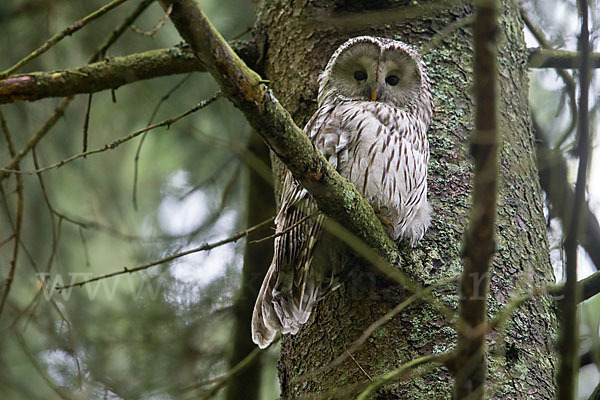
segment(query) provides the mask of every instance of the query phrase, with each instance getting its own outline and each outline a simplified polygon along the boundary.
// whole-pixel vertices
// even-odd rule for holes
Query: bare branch
[[[143,80],[159,77],[192,72],[200,72],[207,71],[188,46],[179,46],[167,49],[153,50],[121,57],[109,57],[102,61],[75,68],[44,72],[37,72],[21,75],[16,75],[0,81],[0,103],[8,103],[20,100],[26,100],[31,101],[49,97],[60,97],[86,93],[92,93],[108,89],[115,89],[123,85]],[[256,65],[258,58],[258,50],[253,42],[232,41],[231,46],[247,63],[256,69],[261,70]]]
[[[65,393],[63,391],[46,372],[45,368],[39,363],[35,355],[31,351],[28,347],[26,343],[24,338],[21,333],[17,332],[17,338],[25,354],[36,370],[40,376],[46,383],[61,399],[66,400],[71,400],[71,398]]]
[[[67,97],[56,107],[53,114],[36,133],[33,134],[22,148],[11,159],[0,171],[0,183],[9,175],[6,171],[10,171],[19,173],[19,171],[15,170],[16,167],[24,156],[35,146],[64,114],[66,108],[74,98],[72,97]]]
[[[137,201],[137,188],[139,169],[139,160],[142,147],[144,142],[147,135],[145,133],[141,139],[138,145],[134,159],[134,173],[132,201],[135,210],[138,210]],[[191,74],[188,74],[182,79],[161,98],[156,105],[151,114],[148,121],[147,125],[149,126],[152,122],[162,104],[177,90],[191,77]],[[165,15],[170,15],[170,11],[169,13]]]
[[[441,41],[449,36],[457,30],[466,26],[471,25],[474,20],[474,16],[470,15],[459,19],[448,25],[438,32],[420,49],[420,54],[424,55],[439,45]]]
[[[151,31],[144,31],[140,29],[133,25],[131,26],[130,27],[132,31],[141,35],[146,36],[152,37],[165,25],[169,18],[172,10],[170,7],[165,13],[165,14]]]
[[[561,329],[558,344],[560,359],[560,365],[557,377],[558,389],[557,400],[568,400],[573,398],[577,381],[578,361],[578,353],[579,331],[577,315],[577,303],[580,295],[577,284],[577,250],[582,208],[585,201],[586,181],[589,159],[589,118],[588,114],[590,73],[589,62],[590,45],[589,40],[588,15],[588,0],[578,0],[581,16],[581,29],[578,46],[581,50],[580,87],[579,109],[577,129],[578,144],[577,149],[579,160],[574,202],[569,225],[567,229],[564,247],[566,256],[566,281],[564,287],[564,299],[561,303]]]
[[[104,15],[109,11],[127,1],[128,0],[113,0],[112,2],[97,10],[66,28],[61,32],[55,35],[47,41],[39,48],[24,58],[12,67],[0,73],[0,79],[3,79],[10,75],[38,56],[44,53],[64,38],[71,35],[82,28],[88,23]]]
[[[73,99],[72,95],[65,98],[56,108],[54,113],[36,133],[32,135],[23,148],[16,154],[12,158],[4,168],[11,171],[18,163],[49,131],[62,116],[66,108]],[[149,0],[142,3],[129,15],[125,19],[121,25],[108,37],[106,41],[89,59],[87,63],[92,63],[105,54],[106,50],[119,38],[126,29],[143,11],[149,4]],[[15,86],[9,82],[16,82],[16,88],[28,90],[32,88],[32,84],[35,86],[36,79],[29,76],[20,76],[22,77],[10,78],[4,81],[0,81],[0,100],[6,92],[3,89],[3,82],[8,84],[9,92],[11,87]],[[0,171],[0,183],[7,176],[5,172]]]
[[[529,59],[528,68],[547,68],[570,69],[576,69],[581,67],[581,53],[563,50],[540,48],[529,48]],[[590,53],[590,67],[596,68],[600,68],[600,53]]]
[[[497,121],[497,51],[496,36],[498,29],[496,0],[477,1],[475,21],[473,25],[474,45],[474,93],[476,106],[475,117],[476,128],[470,149],[474,159],[473,195],[469,226],[465,237],[463,270],[461,286],[460,318],[458,322],[457,366],[455,377],[454,396],[458,400],[468,398],[483,399],[487,369],[485,358],[485,335],[478,328],[485,325],[487,313],[487,298],[489,287],[489,270],[495,247],[495,230],[499,135]]]
[[[220,93],[217,93],[216,95],[200,103],[188,110],[176,116],[138,130],[124,137],[118,139],[99,148],[85,152],[79,153],[51,165],[32,171],[23,172],[23,171],[12,169],[10,167],[12,161],[4,168],[0,168],[0,172],[5,175],[12,173],[17,174],[28,174],[26,175],[40,174],[49,170],[52,169],[61,167],[66,164],[86,156],[99,153],[113,149],[130,140],[144,133],[156,128],[166,126],[168,127],[179,120],[199,110],[204,108],[216,100],[220,97]]]
[[[106,274],[82,281],[67,285],[61,286],[57,286],[56,290],[61,291],[68,288],[82,286],[89,283],[100,280],[128,273],[132,273],[144,270],[154,266],[162,264],[187,255],[202,251],[207,251],[215,248],[238,240],[246,236],[252,232],[259,229],[273,221],[274,217],[273,217],[256,225],[238,233],[226,239],[209,244],[204,244],[198,247],[186,251],[180,252],[153,262],[131,268],[125,267],[121,270]]]
[[[371,394],[373,394],[377,389],[386,384],[401,379],[412,372],[417,368],[427,364],[443,364],[453,356],[453,353],[448,352],[445,353],[423,356],[408,362],[396,369],[380,377],[372,384],[367,387],[357,398],[357,400],[367,400]]]
[[[537,122],[534,114],[533,122],[537,147],[537,163],[541,186],[546,193],[551,207],[551,212],[561,220],[564,228],[570,225],[571,212],[573,208],[575,193],[567,178],[567,163],[560,151],[550,149],[546,138],[547,136]],[[579,231],[578,241],[590,257],[596,269],[600,269],[600,223],[585,201],[581,210],[581,221],[584,225]]]
[[[597,272],[578,282],[578,292],[581,296],[577,299],[579,303],[589,299],[594,296],[600,293],[600,271]]]
[[[4,284],[5,284],[4,290],[0,304],[0,314],[3,310],[14,279],[20,245],[22,224],[23,220],[23,208],[24,204],[23,191],[23,183],[22,176],[17,175],[16,180],[17,204],[16,221],[13,232],[14,244],[12,257],[10,263],[10,267],[9,272]],[[10,155],[14,157],[15,153],[15,150],[7,124],[2,113],[0,111],[0,125],[5,136]],[[15,168],[19,168],[18,163]]]
[[[309,378],[313,377],[339,365],[343,362],[361,347],[364,342],[380,327],[384,325],[388,322],[395,316],[416,302],[430,296],[435,289],[458,280],[458,277],[453,277],[432,285],[425,288],[419,293],[415,293],[399,304],[364,330],[359,338],[354,341],[350,347],[332,361],[327,364],[312,371],[294,378],[294,380],[301,382]]]
[[[568,72],[562,69],[557,69],[556,72],[561,78],[565,84],[567,93],[570,101],[570,108],[572,116],[570,124],[560,136],[562,138],[557,142],[559,147],[575,128],[577,121],[576,86],[574,79]],[[550,42],[545,37],[543,33],[533,24],[524,8],[514,0],[515,8],[519,9],[521,17],[527,27],[534,36],[542,48],[547,49],[552,49]]]

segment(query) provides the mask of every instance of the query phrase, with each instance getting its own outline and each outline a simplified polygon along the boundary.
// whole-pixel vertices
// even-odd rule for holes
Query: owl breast
[[[395,241],[406,237],[413,244],[422,237],[429,224],[429,206],[427,202],[427,166],[429,151],[426,135],[427,126],[420,121],[412,121],[410,116],[402,110],[384,103],[365,101],[350,101],[327,107],[319,117],[321,123],[318,129],[312,129],[313,141],[339,173],[355,185],[359,191],[370,203],[378,215],[384,221],[389,234]]]

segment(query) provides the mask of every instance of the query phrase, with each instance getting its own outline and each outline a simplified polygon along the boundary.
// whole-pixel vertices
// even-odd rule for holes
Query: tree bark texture
[[[318,304],[306,326],[296,336],[284,335],[279,370],[282,399],[340,396],[349,397],[358,384],[363,384],[419,356],[452,350],[456,342],[455,326],[424,301],[415,304],[375,331],[359,350],[340,365],[305,380],[296,379],[327,364],[346,351],[368,326],[398,304],[410,294],[372,273],[357,260],[357,270],[364,271]],[[335,49],[348,38],[360,35],[392,37],[420,48],[451,23],[471,15],[471,7],[453,2],[441,9],[426,8],[434,2],[333,0],[294,2],[283,0],[266,0],[257,18],[256,41],[262,54],[266,78],[278,99],[302,127],[316,108],[317,76]],[[498,191],[497,244],[490,276],[491,292],[487,302],[491,319],[511,300],[512,294],[554,281],[549,256],[527,99],[527,53],[522,32],[523,25],[509,0],[503,1],[500,12],[499,55],[499,122],[503,138],[500,158],[500,183]],[[413,249],[403,245],[403,269],[424,286],[460,274],[462,241],[471,205],[470,199],[472,162],[469,156],[469,139],[473,130],[472,69],[472,32],[467,25],[449,33],[425,55],[432,84],[435,104],[434,120],[428,133],[431,150],[429,170],[429,198],[434,209],[432,226],[421,243]],[[488,397],[499,399],[552,399],[555,389],[554,384],[556,321],[552,299],[537,297],[526,302],[501,329],[488,334]],[[436,367],[424,375],[384,386],[374,398],[391,399],[451,398],[452,373],[444,367]],[[458,304],[458,292],[455,284],[435,290],[435,296],[455,310]],[[350,12],[359,13],[358,24],[337,24]],[[388,12],[389,7],[401,7],[399,12]],[[274,169],[281,176],[281,165]]]

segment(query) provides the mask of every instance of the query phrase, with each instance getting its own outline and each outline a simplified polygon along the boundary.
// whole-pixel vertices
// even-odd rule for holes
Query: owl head
[[[340,101],[357,100],[382,102],[403,109],[410,109],[418,106],[422,103],[429,103],[430,99],[422,97],[429,96],[430,90],[423,60],[415,50],[403,42],[391,39],[367,36],[360,36],[348,40],[335,51],[324,70],[319,77],[319,106]]]

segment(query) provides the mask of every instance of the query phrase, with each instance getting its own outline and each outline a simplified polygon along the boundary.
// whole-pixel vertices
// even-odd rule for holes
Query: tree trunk
[[[277,97],[301,127],[316,109],[317,76],[337,46],[350,37],[364,35],[392,37],[421,48],[433,38],[437,44],[424,55],[432,82],[435,105],[434,119],[428,134],[431,150],[429,170],[429,197],[434,210],[432,226],[423,241],[413,249],[404,246],[404,270],[425,286],[460,274],[462,238],[469,214],[472,165],[468,150],[474,107],[470,94],[472,82],[472,33],[468,26],[459,27],[440,36],[434,36],[452,23],[472,14],[468,6],[427,7],[412,1],[355,1],[327,0],[307,2],[289,2],[285,0],[266,0],[257,20],[257,42],[262,48],[266,76]],[[345,352],[367,327],[407,297],[407,292],[379,277],[365,272],[321,301],[305,327],[296,336],[284,335],[279,369],[282,399],[293,399],[317,395],[326,397],[333,392],[343,398],[356,389],[356,384],[365,383],[419,356],[453,349],[456,341],[455,326],[431,306],[423,302],[414,304],[374,332],[353,356],[339,365],[306,380],[297,380],[298,376],[323,366]],[[541,193],[537,175],[528,107],[527,54],[522,32],[522,23],[511,1],[505,0],[500,13],[502,31],[499,36],[500,124],[503,133],[498,200],[497,243],[490,280],[489,315],[493,316],[511,301],[511,293],[554,281],[543,217]],[[553,379],[555,359],[552,351],[556,334],[556,321],[552,300],[537,296],[520,307],[504,328],[488,335],[488,398],[551,399],[554,393]],[[399,383],[392,383],[379,390],[377,398],[396,399],[444,398],[451,398],[452,374],[446,367],[436,367],[424,375]],[[435,291],[435,297],[456,310],[458,302],[456,285],[446,285]],[[351,21],[349,12],[366,12]],[[357,262],[356,268],[368,272],[368,267]]]

